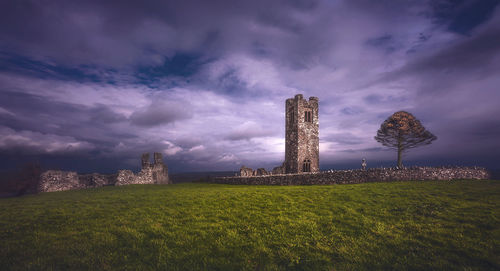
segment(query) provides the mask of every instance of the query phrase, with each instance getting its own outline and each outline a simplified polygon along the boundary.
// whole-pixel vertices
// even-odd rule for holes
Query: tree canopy
[[[396,149],[398,152],[398,167],[402,168],[402,152],[409,149],[428,144],[437,139],[437,137],[425,129],[419,120],[415,118],[412,114],[405,111],[398,111],[385,120],[382,124],[375,137],[375,140],[388,147]]]

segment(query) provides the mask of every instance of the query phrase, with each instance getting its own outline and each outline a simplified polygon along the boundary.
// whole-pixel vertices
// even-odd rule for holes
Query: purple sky
[[[412,150],[404,155],[404,165],[479,165],[499,169],[500,157],[500,9],[497,0],[387,1],[358,0],[302,1],[77,1],[19,1],[0,2],[0,169],[11,169],[27,161],[38,161],[45,167],[91,172],[110,172],[122,168],[138,169],[142,152],[161,151],[172,172],[238,170],[241,165],[271,169],[284,160],[284,101],[298,93],[318,97],[320,102],[320,163],[322,169],[358,168],[364,156],[369,166],[395,166],[396,152],[384,147],[373,139],[381,123],[394,112],[404,110],[411,112],[438,138],[433,144]]]

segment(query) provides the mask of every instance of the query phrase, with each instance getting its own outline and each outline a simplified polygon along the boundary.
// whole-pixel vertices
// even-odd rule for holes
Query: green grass
[[[282,270],[286,269],[325,270],[393,269],[402,270],[477,270],[500,269],[500,181],[426,181],[421,182],[371,183],[366,184],[319,186],[237,186],[210,184],[138,185],[49,193],[18,198],[0,199],[0,270],[207,270]]]

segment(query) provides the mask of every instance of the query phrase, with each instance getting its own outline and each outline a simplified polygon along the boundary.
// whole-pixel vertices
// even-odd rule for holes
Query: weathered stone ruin
[[[240,176],[247,177],[253,176],[253,172],[255,172],[250,168],[243,166],[240,169]]]
[[[129,170],[122,170],[118,171],[117,181],[116,181],[115,185],[140,184],[169,184],[168,170],[167,166],[163,162],[161,153],[154,153],[154,163],[151,164],[149,160],[149,153],[144,153],[142,156],[142,168],[140,172],[136,174]]]
[[[362,158],[362,170],[343,170],[319,172],[319,131],[318,98],[314,97],[304,100],[302,94],[298,94],[293,98],[287,99],[285,105],[286,139],[285,160],[281,166],[275,167],[270,173],[262,168],[255,170],[242,165],[239,176],[229,177],[219,177],[209,180],[210,182],[228,184],[285,185],[339,184],[346,184],[370,182],[383,182],[413,180],[445,180],[468,179],[488,179],[491,175],[486,169],[478,167],[415,167],[399,169],[387,168],[367,169],[366,159]]]
[[[154,162],[150,164],[149,157],[149,153],[142,154],[142,166],[141,170],[138,174],[134,174],[131,170],[119,170],[117,174],[100,174],[96,173],[90,174],[77,174],[76,172],[53,170],[46,171],[40,175],[37,192],[47,192],[99,187],[110,185],[146,184],[167,184],[171,183],[168,176],[168,170],[167,165],[164,164],[161,153],[154,153]]]
[[[79,177],[77,173],[73,172],[53,170],[49,170],[42,173],[40,177],[38,188],[38,192],[62,191],[67,190],[75,189],[84,188],[80,183]]]
[[[240,176],[246,176],[244,177],[255,176],[263,176],[271,174],[264,168],[259,168],[256,170],[243,166],[240,169]]]
[[[318,103],[319,101],[317,97],[311,97],[307,100],[303,99],[303,94],[298,94],[293,98],[287,99],[285,107],[286,134],[285,157],[285,173],[319,172],[319,116]]]
[[[240,176],[258,176],[282,174],[304,173],[311,172],[319,172],[319,99],[316,97],[310,97],[309,100],[304,99],[302,94],[298,94],[293,98],[287,99],[285,103],[285,124],[286,128],[285,135],[285,161],[281,166],[275,167],[270,173],[262,168],[255,171],[249,168],[243,166],[240,170]]]
[[[285,164],[284,162],[281,166],[275,167],[273,168],[271,173],[274,175],[279,174],[284,174],[286,173],[285,168]]]
[[[324,172],[287,174],[259,176],[249,176],[219,177],[211,179],[210,182],[216,183],[229,184],[262,185],[303,185],[326,184],[350,184],[370,182],[414,181],[431,180],[446,180],[469,179],[490,179],[490,174],[485,168],[477,167],[412,167],[403,169],[387,168],[381,168],[350,170],[340,170]]]
[[[44,172],[40,175],[36,192],[45,192],[60,191],[87,188],[100,187],[108,185],[114,185],[116,181],[117,174],[101,174],[97,173],[87,174],[77,174],[76,172],[68,171],[53,170],[49,170]]]
[[[254,172],[254,176],[262,176],[269,175],[269,174],[265,168],[259,168]]]

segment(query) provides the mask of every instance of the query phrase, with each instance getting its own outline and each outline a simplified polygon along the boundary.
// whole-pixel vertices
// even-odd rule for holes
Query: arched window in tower
[[[303,167],[302,172],[311,172],[311,161],[309,159],[305,159],[303,163]]]
[[[304,117],[304,121],[307,122],[312,122],[312,112],[310,111],[305,111]]]

